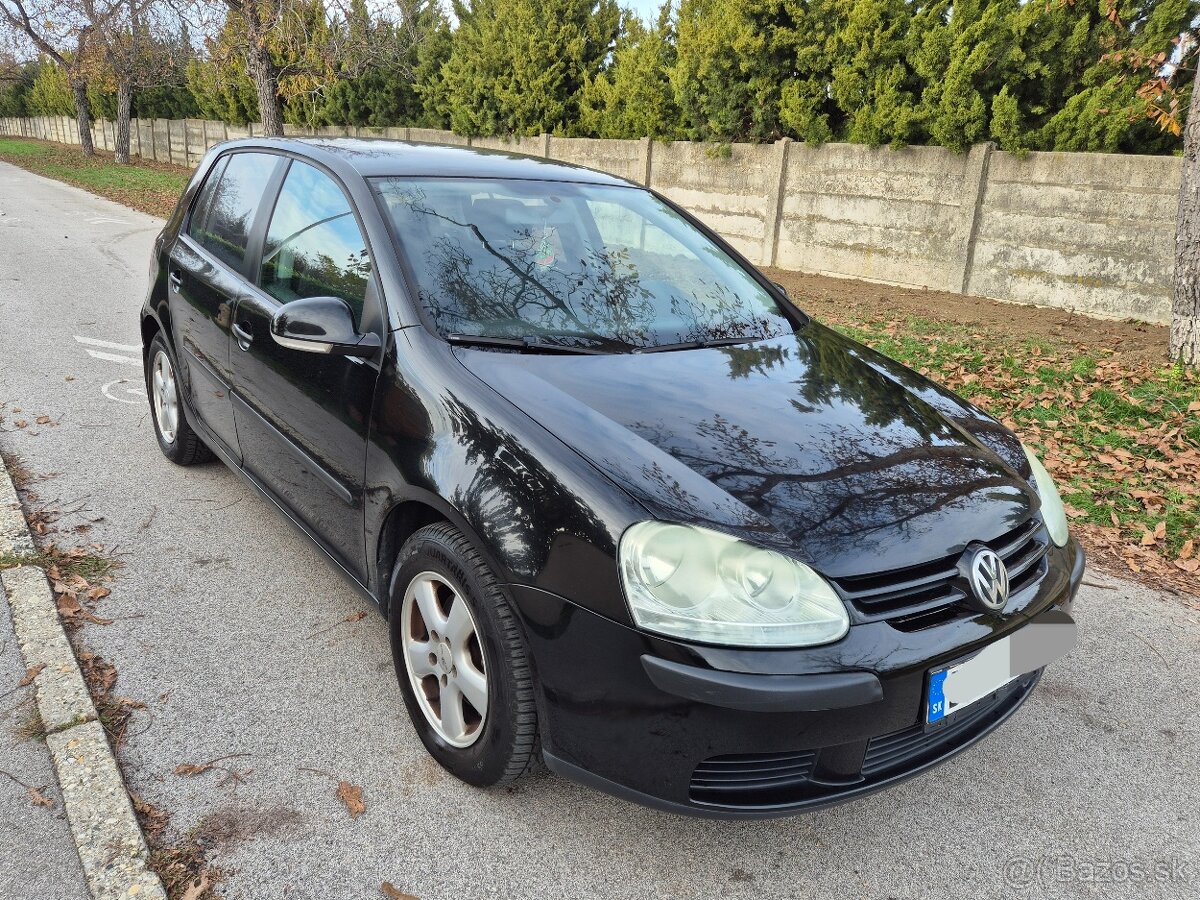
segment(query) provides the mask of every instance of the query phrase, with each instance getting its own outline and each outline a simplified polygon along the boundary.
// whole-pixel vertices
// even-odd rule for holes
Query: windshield
[[[634,188],[529,181],[410,178],[377,180],[375,185],[407,255],[423,306],[441,335],[524,340],[615,351],[769,338],[793,331],[795,327],[773,298],[743,268],[675,212],[646,191]]]

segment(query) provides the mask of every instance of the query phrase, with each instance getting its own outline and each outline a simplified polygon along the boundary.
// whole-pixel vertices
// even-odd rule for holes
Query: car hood
[[[816,323],[784,337],[731,347],[656,353],[585,356],[521,354],[459,348],[458,357],[469,370],[588,460],[640,501],[654,517],[712,527],[792,554],[828,576],[839,577],[906,567],[959,553],[973,540],[991,540],[1021,524],[1037,504],[1036,496],[1018,471],[1019,443],[999,424],[919,375]]]

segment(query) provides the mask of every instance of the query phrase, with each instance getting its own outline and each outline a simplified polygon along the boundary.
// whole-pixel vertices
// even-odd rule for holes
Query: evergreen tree
[[[1145,104],[1136,97],[1141,81],[1132,77],[1123,64],[1123,55],[1138,53],[1148,56],[1170,46],[1172,39],[1191,27],[1200,14],[1200,4],[1192,0],[1126,0],[1117,4],[1116,12],[1128,28],[1116,29],[1106,26],[1107,0],[1092,0],[1092,7],[1076,11],[1077,17],[1100,20],[1095,27],[1099,32],[1093,52],[1074,89],[1065,91],[1057,108],[1039,133],[1038,148],[1050,150],[1150,153],[1176,152],[1180,145],[1179,136],[1160,130],[1145,114]],[[1185,107],[1190,93],[1182,97]]]
[[[676,61],[669,74],[687,137],[706,140],[735,141],[775,139],[781,132],[780,115],[781,89],[793,71],[791,46],[777,40],[777,32],[792,22],[785,8],[795,3],[788,0],[682,0],[678,16]]]
[[[832,0],[828,9],[837,26],[832,44],[833,65],[830,92],[845,120],[843,139],[854,143],[904,145],[918,138],[922,117],[918,108],[921,84],[907,57],[906,41],[910,31],[912,5],[906,0]]]
[[[620,13],[615,0],[452,0],[458,23],[450,56],[442,69],[451,125],[456,132],[469,135],[565,133],[578,122],[580,93],[586,80],[598,73],[617,37]]]
[[[681,125],[668,74],[675,61],[675,41],[671,0],[661,6],[655,26],[647,28],[636,15],[628,11],[624,14],[622,31],[613,54],[612,62],[605,70],[586,82],[581,95],[579,129],[581,133],[602,138],[676,137]]]
[[[411,42],[402,42],[393,36],[391,42],[405,44],[405,58],[395,64],[373,67],[357,77],[336,82],[327,90],[318,114],[320,123],[376,126],[409,125],[439,127],[444,121],[437,112],[427,108],[426,97],[421,93],[419,80],[440,79],[440,69],[449,56],[450,34],[448,19],[435,0],[418,0],[402,11],[415,35]]]

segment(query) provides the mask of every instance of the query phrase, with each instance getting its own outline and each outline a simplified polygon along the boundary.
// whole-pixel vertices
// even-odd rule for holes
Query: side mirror
[[[287,348],[306,352],[369,358],[374,356],[380,346],[380,340],[375,333],[360,334],[356,331],[352,309],[342,298],[328,296],[300,299],[284,305],[277,310],[272,319],[271,332],[276,343]]]

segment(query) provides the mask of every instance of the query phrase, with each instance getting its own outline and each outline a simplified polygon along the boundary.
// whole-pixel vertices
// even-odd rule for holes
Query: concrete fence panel
[[[975,209],[975,185],[967,183],[969,157],[938,148],[922,147],[898,151],[854,145],[830,145],[814,148],[797,143],[788,154],[776,263],[782,267],[833,275],[861,277],[905,285],[945,289],[951,281],[952,256],[949,252],[959,229],[971,226],[965,208]]]
[[[631,181],[644,183],[644,167],[642,142],[638,141],[551,137],[549,141],[549,155],[552,159],[600,170]]]
[[[650,169],[650,186],[690,211],[753,261],[761,263],[764,232],[767,225],[769,197],[774,186],[771,182],[773,147],[764,145],[738,144],[720,146],[686,142],[660,142],[653,145]]]
[[[467,145],[472,142],[468,137],[455,134],[451,132],[434,129],[410,127],[408,131],[408,140],[415,142],[428,143],[436,143],[460,145]]]
[[[1102,315],[1166,322],[1170,319],[1175,217],[1181,170],[1179,158],[1068,153],[1032,153],[1024,160],[1004,152],[995,152],[990,164],[967,292],[1044,305],[1076,308]]]

